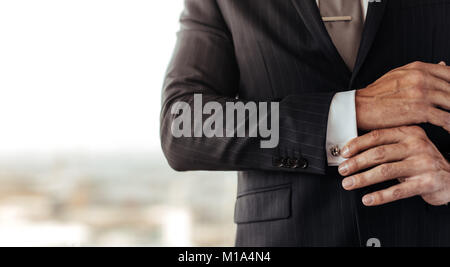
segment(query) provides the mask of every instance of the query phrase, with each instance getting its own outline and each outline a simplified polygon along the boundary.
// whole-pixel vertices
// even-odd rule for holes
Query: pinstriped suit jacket
[[[364,246],[369,238],[378,238],[383,246],[450,246],[450,207],[431,207],[419,198],[413,198],[374,208],[364,207],[360,202],[361,195],[379,188],[389,186],[391,182],[352,192],[345,192],[340,186],[342,179],[335,168],[327,167],[325,147],[326,129],[330,102],[336,92],[365,87],[390,70],[417,60],[436,63],[442,60],[450,63],[450,0],[386,0],[370,3],[361,47],[355,69],[352,74],[339,55],[324,27],[314,0],[186,0],[175,52],[167,71],[162,98],[161,129],[162,148],[170,165],[178,171],[201,170],[227,170],[238,171],[238,195],[235,212],[235,221],[238,225],[236,241],[237,246]],[[280,143],[276,149],[261,149],[257,138],[174,138],[171,133],[171,124],[174,118],[170,111],[173,104],[178,101],[192,103],[194,93],[203,93],[203,102],[213,100],[222,103],[236,101],[280,101]],[[444,130],[428,125],[423,125],[432,140],[445,156],[450,152],[449,135]]]

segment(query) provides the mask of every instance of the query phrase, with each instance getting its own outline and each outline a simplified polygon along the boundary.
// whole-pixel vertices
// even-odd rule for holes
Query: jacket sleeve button
[[[277,157],[278,158],[273,158],[273,163],[272,161],[273,166],[278,168],[282,168],[284,167],[283,160],[285,159],[281,158]]]
[[[303,169],[307,169],[309,165],[308,161],[305,159],[303,159],[299,161],[299,166]]]
[[[290,159],[288,158],[282,158],[282,167],[285,168],[289,168],[290,164]]]
[[[296,158],[292,159],[291,158],[289,162],[289,166],[291,169],[295,169],[299,168],[299,160]]]

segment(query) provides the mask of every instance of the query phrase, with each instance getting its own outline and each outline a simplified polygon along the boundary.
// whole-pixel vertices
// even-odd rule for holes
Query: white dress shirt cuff
[[[329,114],[327,129],[326,145],[328,165],[331,166],[337,166],[346,160],[340,156],[340,152],[343,146],[353,139],[357,137],[357,128],[355,102],[355,90],[352,91],[342,92],[335,95],[331,103]]]

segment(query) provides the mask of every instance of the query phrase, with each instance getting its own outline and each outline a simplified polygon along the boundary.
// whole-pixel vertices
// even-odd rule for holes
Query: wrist
[[[368,117],[372,111],[373,112],[375,111],[370,109],[370,98],[366,96],[363,96],[361,90],[357,90],[355,96],[355,108],[356,116],[357,128],[360,130],[365,131],[372,130],[372,128],[368,122],[373,121],[371,122],[375,122],[370,118]]]

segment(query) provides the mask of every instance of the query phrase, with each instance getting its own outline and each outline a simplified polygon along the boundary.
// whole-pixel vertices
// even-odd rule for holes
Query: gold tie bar
[[[350,16],[334,16],[330,17],[322,17],[323,21],[326,22],[330,22],[347,21],[351,21],[352,19],[352,17]]]

